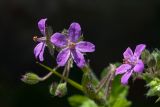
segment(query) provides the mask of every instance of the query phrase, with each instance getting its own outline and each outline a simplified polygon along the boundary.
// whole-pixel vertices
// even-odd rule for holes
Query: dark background
[[[91,65],[97,75],[99,75],[101,70],[111,62],[120,61],[122,60],[122,54],[129,45],[133,50],[137,44],[144,43],[146,44],[148,49],[152,50],[155,48],[160,48],[160,0],[0,0],[0,63],[0,107],[49,107],[53,106],[58,107],[69,107],[67,100],[67,97],[76,93],[82,94],[72,87],[69,87],[69,91],[68,96],[63,98],[54,98],[49,94],[48,89],[51,82],[58,78],[54,77],[46,81],[46,82],[31,86],[25,84],[20,81],[21,76],[27,71],[32,71],[42,76],[48,72],[43,69],[35,63],[36,61],[33,54],[33,48],[37,44],[33,42],[32,38],[35,34],[41,36],[40,32],[37,26],[37,22],[42,18],[48,18],[47,24],[53,26],[53,32],[60,31],[64,28],[68,28],[71,22],[77,22],[81,24],[82,30],[86,40],[93,42],[96,46],[96,51],[92,53],[87,56],[91,61]],[[160,103],[154,104],[156,97],[148,98],[145,97],[146,90],[144,81],[139,80],[134,83],[130,82],[130,86],[131,86],[128,98],[129,100],[133,101],[132,107],[158,107]],[[82,74],[80,70],[75,67],[73,71],[70,76],[73,80],[79,81]],[[51,66],[55,65],[55,59],[49,56],[46,49],[45,55],[45,59],[44,63]]]

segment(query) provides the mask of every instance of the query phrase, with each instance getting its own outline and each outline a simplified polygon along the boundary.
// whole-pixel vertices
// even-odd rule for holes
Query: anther
[[[35,41],[36,42],[38,38],[39,37],[35,36],[33,37],[33,41]]]

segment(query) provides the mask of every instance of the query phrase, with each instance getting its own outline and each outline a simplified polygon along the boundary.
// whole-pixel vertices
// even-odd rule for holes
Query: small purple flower
[[[64,66],[70,57],[72,57],[74,61],[77,65],[77,66],[81,68],[84,67],[85,63],[85,61],[83,53],[86,52],[94,52],[95,50],[95,45],[89,42],[85,41],[78,41],[78,40],[81,35],[81,28],[79,24],[77,23],[72,23],[69,28],[68,30],[68,34],[66,35],[65,35],[61,33],[56,33],[51,36],[51,42],[56,46],[62,49],[57,56],[57,59],[56,60],[58,65],[60,66]]]
[[[122,74],[124,74],[121,79],[121,83],[125,85],[128,83],[128,79],[129,79],[132,73],[132,72],[141,73],[144,69],[144,64],[140,58],[142,51],[145,49],[146,45],[142,44],[138,45],[137,45],[134,53],[133,54],[132,50],[128,47],[124,53],[123,52],[124,60],[124,64],[123,64],[116,69],[116,71],[115,75]]]
[[[34,49],[34,54],[36,58],[39,57],[39,60],[42,61],[44,60],[43,54],[44,52],[44,50],[46,46],[46,36],[45,32],[46,26],[45,24],[47,19],[45,18],[46,19],[41,19],[38,23],[38,27],[43,36],[43,37],[38,38],[36,37],[33,38],[34,40],[39,42]]]

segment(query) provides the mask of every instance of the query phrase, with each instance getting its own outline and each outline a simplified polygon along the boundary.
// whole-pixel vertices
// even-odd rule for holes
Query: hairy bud
[[[55,96],[62,97],[66,95],[67,93],[67,86],[66,85],[68,84],[64,83],[60,83],[60,85],[59,83],[55,92]]]
[[[26,73],[26,74],[22,76],[21,80],[25,83],[32,85],[36,84],[41,81],[41,79],[37,74],[33,73]]]

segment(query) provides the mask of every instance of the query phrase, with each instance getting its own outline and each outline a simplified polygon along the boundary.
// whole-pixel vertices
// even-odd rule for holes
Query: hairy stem
[[[50,77],[50,76],[54,73],[50,72],[48,74],[43,77],[39,78],[42,80],[40,81],[43,81]]]
[[[37,62],[38,64],[51,72],[57,76],[65,80],[71,85],[79,90],[83,92],[83,90],[82,86],[78,83],[68,78],[68,79],[65,77],[64,77],[54,69],[53,69],[42,64]]]

